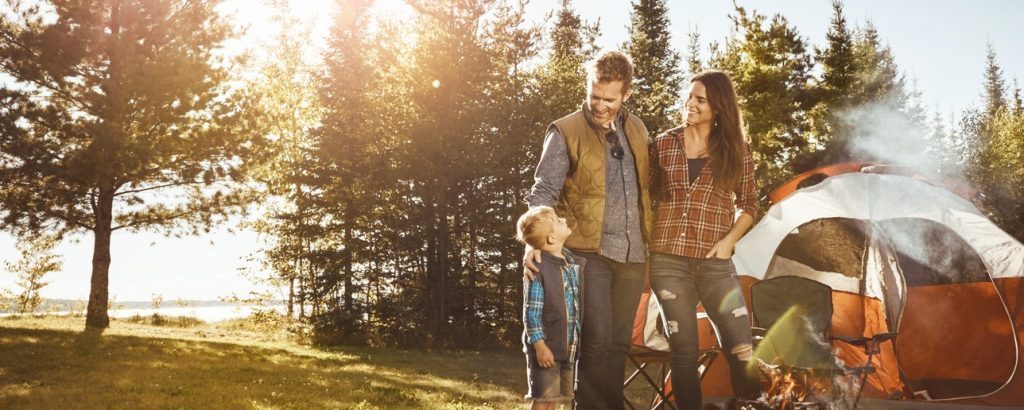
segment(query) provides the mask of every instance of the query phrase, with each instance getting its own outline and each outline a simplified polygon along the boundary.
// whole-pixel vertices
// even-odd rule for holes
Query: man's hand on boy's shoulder
[[[551,368],[555,366],[555,363],[552,351],[547,347],[545,341],[542,339],[534,343],[533,345],[535,349],[538,363],[540,367],[545,368]]]
[[[542,260],[541,256],[542,252],[541,250],[526,246],[523,259],[524,271],[524,277],[532,281],[535,279],[535,275],[539,270],[539,265]]]

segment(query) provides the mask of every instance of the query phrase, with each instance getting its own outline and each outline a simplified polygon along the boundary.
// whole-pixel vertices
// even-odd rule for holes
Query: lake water
[[[253,311],[258,309],[263,310],[267,307],[241,306],[203,306],[201,307],[162,307],[158,309],[149,308],[139,309],[119,309],[109,310],[108,315],[112,318],[122,318],[131,317],[136,315],[145,316],[149,316],[157,313],[162,316],[185,316],[194,317],[206,322],[214,322],[231,319],[247,317],[252,314]],[[282,314],[285,311],[284,306],[278,306],[273,308]]]
[[[150,316],[156,313],[162,316],[185,316],[194,317],[209,323],[231,319],[242,318],[249,316],[257,309],[262,310],[268,309],[268,307],[242,306],[210,306],[188,307],[162,307],[158,309],[150,308],[112,309],[108,311],[109,318],[125,318],[137,315],[142,316]],[[273,306],[272,308],[282,314],[286,311],[285,306]],[[59,315],[66,314],[69,312],[56,312],[52,314]],[[8,313],[0,313],[0,317],[11,315]]]

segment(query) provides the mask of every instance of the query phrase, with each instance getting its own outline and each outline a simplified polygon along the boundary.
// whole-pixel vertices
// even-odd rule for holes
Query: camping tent
[[[1024,403],[1024,349],[1019,341],[1024,337],[1024,245],[999,229],[966,199],[952,192],[969,195],[962,185],[938,186],[896,168],[857,164],[841,164],[804,173],[770,194],[774,204],[755,227],[738,243],[734,258],[749,306],[751,284],[780,276],[801,276],[830,286],[834,313],[831,325],[834,334],[867,336],[890,331],[899,333],[895,343],[886,341],[872,363],[878,368],[867,381],[863,396],[884,399],[912,392],[915,400],[941,400],[964,404],[1019,405]],[[721,359],[711,367],[701,386],[706,397],[731,396],[727,367]],[[634,343],[662,349],[650,324],[658,306],[654,303],[641,308]],[[839,360],[855,365],[866,361],[863,349],[834,342]],[[714,337],[707,330],[700,337]]]

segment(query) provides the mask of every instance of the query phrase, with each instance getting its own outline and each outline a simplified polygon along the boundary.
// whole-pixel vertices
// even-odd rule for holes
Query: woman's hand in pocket
[[[705,257],[706,258],[729,259],[731,258],[735,247],[735,241],[732,241],[730,238],[726,237],[716,243]]]

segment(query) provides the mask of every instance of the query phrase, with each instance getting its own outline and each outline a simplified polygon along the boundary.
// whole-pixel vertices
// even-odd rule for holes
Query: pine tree
[[[639,116],[644,122],[651,134],[655,135],[671,127],[671,113],[678,109],[679,97],[682,80],[679,54],[671,49],[667,4],[665,0],[635,0],[632,4],[631,23],[629,29],[629,38],[623,47],[633,60],[635,71],[633,82],[632,96],[628,103],[632,113]]]
[[[1019,136],[1024,135],[1024,117],[1015,111],[1019,94],[1015,85],[1011,102],[1006,100],[1005,81],[997,61],[993,45],[989,42],[986,55],[983,91],[984,107],[980,110],[969,110],[964,113],[961,129],[965,135],[975,135],[970,151],[971,155],[967,168],[969,181],[983,193],[980,206],[987,211],[1000,227],[1019,239],[1024,238],[1024,208],[1021,204],[1024,199],[1020,189],[1024,182],[1024,140]]]
[[[422,312],[421,324],[427,346],[436,347],[451,346],[461,336],[463,330],[452,324],[465,292],[465,248],[459,237],[469,226],[468,216],[474,211],[466,199],[471,195],[482,169],[490,167],[488,155],[481,155],[489,131],[482,128],[492,96],[488,95],[486,86],[494,73],[492,59],[482,38],[482,29],[490,0],[452,0],[439,2],[413,2],[419,13],[417,41],[409,56],[413,62],[404,73],[409,91],[408,103],[414,111],[407,137],[407,152],[401,153],[406,182],[412,187],[412,198],[417,204],[408,211],[414,223],[412,236],[420,242],[417,254],[423,258],[416,309]]]
[[[571,7],[571,0],[562,0],[555,24],[547,35],[550,46],[550,54],[547,60],[538,70],[538,91],[544,104],[544,109],[550,117],[549,122],[580,109],[586,96],[586,73],[584,64],[595,56],[597,49],[595,43],[599,30],[596,24],[591,25],[584,22]]]
[[[462,239],[466,253],[465,274],[467,293],[463,308],[459,316],[469,340],[476,346],[493,345],[513,336],[521,326],[519,317],[522,301],[522,245],[507,239],[511,224],[524,209],[522,200],[532,184],[533,172],[539,156],[538,138],[552,119],[552,113],[544,112],[537,89],[535,65],[540,56],[543,37],[542,28],[527,25],[525,12],[526,0],[519,0],[499,5],[484,37],[488,52],[492,57],[494,73],[486,87],[487,94],[494,96],[488,108],[484,128],[493,130],[486,138],[490,141],[481,147],[492,166],[483,169],[475,189],[467,200],[472,207]],[[489,312],[486,320],[480,320],[481,312]]]
[[[1017,79],[1015,77],[1012,90],[1012,111],[1014,114],[1021,115],[1024,111],[1024,101],[1022,101],[1021,88],[1019,84]]]
[[[701,44],[699,31],[694,30],[688,34],[689,39],[687,57],[686,64],[687,62],[687,70],[690,77],[704,70],[704,64],[701,55]]]
[[[984,80],[984,91],[983,96],[986,121],[992,121],[1000,109],[1006,108],[1007,103],[1005,93],[1005,81],[1003,77],[1002,70],[997,61],[997,55],[994,47],[992,43],[988,43],[987,47]]]
[[[243,211],[252,198],[242,184],[255,151],[263,141],[250,121],[253,108],[245,90],[233,89],[226,68],[230,62],[216,51],[233,33],[216,10],[216,1],[148,0],[96,1],[53,0],[51,10],[42,10],[37,4],[0,16],[0,75],[9,79],[0,84],[5,109],[0,111],[0,215],[5,228],[24,233],[87,231],[95,238],[87,327],[107,328],[108,284],[111,256],[111,234],[116,231],[158,230],[178,234],[195,234],[224,220],[225,216]],[[176,198],[172,201],[161,201],[159,194]]]
[[[833,13],[829,29],[826,34],[827,48],[823,50],[816,50],[817,58],[822,70],[821,85],[822,98],[836,106],[844,106],[852,91],[856,80],[857,66],[855,59],[853,34],[847,25],[846,19],[843,13],[843,3],[839,0],[832,0]]]
[[[934,175],[940,175],[953,176],[958,175],[959,171],[958,162],[954,156],[958,153],[953,142],[953,136],[946,129],[941,112],[936,108],[933,115],[929,122],[929,128],[928,143],[925,149],[928,155],[936,159],[935,166]]]
[[[793,176],[792,161],[796,154],[807,150],[809,129],[806,117],[812,101],[808,93],[812,64],[806,41],[784,17],[776,15],[769,19],[753,10],[749,12],[742,7],[736,7],[736,13],[730,17],[734,23],[733,32],[722,51],[715,42],[711,44],[712,53],[708,66],[724,69],[733,79],[743,112],[747,133],[753,149],[759,187],[764,193]]]
[[[858,31],[854,47],[856,62],[856,77],[857,81],[853,89],[856,104],[871,101],[879,101],[886,98],[903,99],[906,92],[905,80],[900,73],[891,49],[888,45],[882,44],[877,30],[872,22],[868,20],[863,29]]]
[[[832,0],[833,13],[829,29],[826,35],[827,45],[825,49],[816,49],[817,60],[823,73],[813,89],[815,95],[816,103],[810,114],[811,123],[816,137],[825,147],[824,162],[843,160],[848,157],[851,130],[844,122],[841,117],[844,111],[857,103],[859,99],[855,88],[859,69],[855,53],[854,34],[849,28],[843,12],[843,3],[838,0]]]

